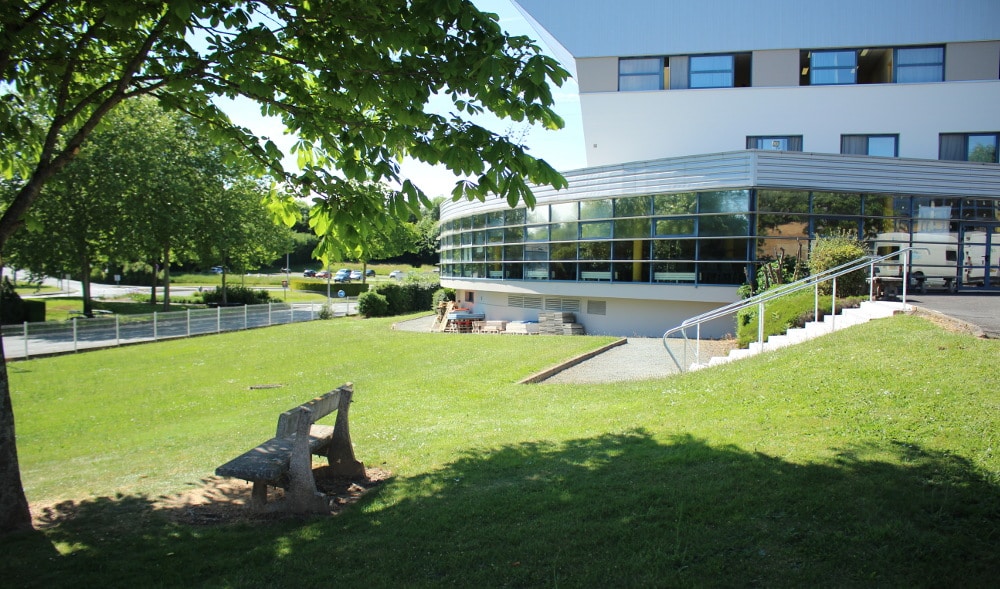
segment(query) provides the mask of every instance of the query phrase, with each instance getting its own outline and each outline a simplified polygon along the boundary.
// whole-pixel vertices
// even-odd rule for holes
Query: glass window
[[[820,214],[861,215],[861,195],[856,193],[829,193],[815,192],[813,195],[813,213]]]
[[[921,48],[902,48],[896,50],[895,65],[895,82],[900,83],[916,83],[939,82],[944,81],[944,47],[923,47]]]
[[[697,194],[692,192],[687,193],[655,195],[653,207],[655,215],[682,215],[695,214],[697,211]]]
[[[652,242],[653,250],[652,259],[657,260],[695,260],[696,240],[687,240],[656,240]]]
[[[757,193],[757,209],[761,212],[790,213],[809,213],[809,193],[804,191],[759,190]]]
[[[608,260],[611,256],[611,242],[603,241],[599,242],[587,242],[579,244],[579,260]]]
[[[526,241],[549,241],[549,228],[546,224],[541,226],[531,226],[527,227]]]
[[[486,232],[487,236],[487,243],[492,244],[496,244],[503,243],[503,238],[504,234],[502,229],[491,229]]]
[[[802,151],[802,136],[752,136],[747,138],[747,149],[753,149],[779,151]]]
[[[659,57],[649,58],[619,58],[619,91],[632,91],[659,90],[663,88],[663,59]]]
[[[541,205],[527,211],[527,223],[545,223],[549,222],[549,207],[545,205]]]
[[[549,248],[549,244],[533,244],[524,246],[524,259],[529,261],[540,260],[548,260]]]
[[[636,197],[627,197],[614,199],[614,217],[627,217],[648,216],[650,213],[650,196],[638,196]]]
[[[524,240],[525,231],[523,226],[518,227],[508,227],[503,230],[504,234],[504,243],[518,243]]]
[[[504,210],[487,213],[486,218],[486,223],[487,227],[498,227],[504,225]]]
[[[731,190],[727,191],[706,192],[699,194],[699,213],[703,214],[708,213],[749,212],[749,190]]]
[[[898,141],[898,135],[842,135],[841,140],[841,154],[864,155],[886,157],[897,157],[898,153],[897,145]]]
[[[558,223],[551,225],[550,239],[553,241],[568,241],[578,239],[577,227],[577,223],[573,222],[574,223]]]
[[[967,161],[993,163],[997,162],[997,154],[998,136],[995,134],[984,134],[982,135],[969,135],[967,147]]]
[[[640,238],[649,238],[651,231],[651,220],[648,216],[644,218],[620,219],[614,222],[614,239]]]
[[[691,56],[689,62],[689,88],[715,88],[734,87],[735,83],[734,55],[712,55],[710,56]]]
[[[577,259],[577,249],[576,242],[572,242],[570,243],[553,243],[550,247],[550,260],[561,260],[572,261]]]
[[[486,224],[486,214],[480,214],[472,217],[472,228],[479,229],[484,228]]]
[[[748,234],[749,226],[749,220],[747,215],[710,215],[699,217],[698,232],[698,236],[744,236]]]
[[[524,259],[524,246],[520,245],[514,246],[504,246],[503,251],[504,261],[520,261]]]
[[[612,236],[612,223],[609,221],[602,221],[598,222],[590,222],[580,223],[580,239],[588,240],[591,239],[610,239]]]
[[[612,201],[609,199],[603,199],[599,200],[589,200],[580,202],[580,219],[604,219],[612,217]]]
[[[513,225],[524,224],[526,217],[526,209],[522,208],[510,209],[506,210],[504,216],[506,225]]]
[[[853,84],[857,82],[857,52],[853,50],[841,50],[839,51],[812,51],[810,58],[810,85]]]
[[[576,221],[578,218],[578,203],[574,202],[566,203],[551,205],[550,210],[550,220],[553,222]]]
[[[694,217],[676,217],[674,218],[661,218],[655,220],[655,232],[656,236],[693,236],[695,233],[696,222]]]
[[[648,260],[650,257],[650,241],[646,240],[630,240],[626,241],[614,241],[612,257],[615,260]]]

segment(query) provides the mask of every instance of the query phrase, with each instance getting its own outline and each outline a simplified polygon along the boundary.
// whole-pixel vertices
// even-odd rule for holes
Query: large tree
[[[495,194],[511,203],[534,203],[528,183],[564,186],[565,180],[543,161],[533,158],[516,139],[496,134],[470,121],[470,116],[487,110],[500,117],[558,128],[562,123],[552,109],[550,83],[561,84],[568,75],[528,38],[503,33],[496,16],[479,11],[470,0],[292,0],[288,1],[8,0],[0,4],[0,171],[17,181],[16,195],[0,218],[0,248],[23,221],[45,183],[80,152],[85,140],[105,115],[125,100],[152,94],[166,106],[187,112],[223,141],[254,156],[261,166],[281,174],[281,153],[273,142],[231,122],[213,102],[213,98],[243,96],[259,103],[264,114],[278,116],[296,137],[301,170],[293,175],[297,186],[323,196],[330,221],[324,227],[364,224],[385,214],[385,203],[342,188],[346,182],[390,182],[400,188],[389,203],[396,213],[427,200],[419,188],[400,176],[398,163],[407,156],[473,177],[456,185],[453,197],[482,198]],[[6,366],[0,363],[0,532],[31,527],[20,478]],[[455,110],[446,116],[424,111],[433,94],[448,95]],[[298,207],[288,198],[273,208],[294,221]]]

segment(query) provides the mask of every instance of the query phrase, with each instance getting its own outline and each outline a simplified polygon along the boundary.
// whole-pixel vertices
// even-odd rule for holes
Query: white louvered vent
[[[580,301],[579,299],[545,298],[545,311],[552,311],[575,312],[580,312]]]
[[[606,315],[606,310],[607,305],[606,301],[602,301],[588,300],[587,305],[587,314],[594,315]]]

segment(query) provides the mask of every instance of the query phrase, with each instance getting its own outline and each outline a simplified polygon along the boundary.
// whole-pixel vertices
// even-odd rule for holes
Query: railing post
[[[837,285],[837,277],[835,276],[832,281],[832,291],[831,324],[831,331],[835,331],[836,313],[836,307]]]
[[[758,343],[763,347],[764,339],[764,315],[765,307],[763,301],[758,304]]]
[[[819,311],[818,307],[819,291],[819,282],[816,282],[814,286],[814,321],[819,323]]]
[[[912,252],[912,250],[908,250],[903,261],[904,265],[903,272],[902,297],[902,301],[904,312],[906,307],[909,278],[909,269]]]
[[[869,302],[874,301],[874,282],[876,278],[874,273],[875,269],[875,265],[873,261],[869,266]]]

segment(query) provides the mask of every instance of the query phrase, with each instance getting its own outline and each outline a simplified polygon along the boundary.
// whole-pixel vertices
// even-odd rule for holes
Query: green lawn
[[[898,317],[855,327],[778,352],[669,379],[610,385],[516,385],[516,381],[542,368],[607,342],[608,338],[470,336],[389,331],[390,320],[323,321],[14,363],[9,366],[22,470],[29,499],[37,506],[65,501],[60,510],[74,514],[38,532],[1,541],[0,577],[11,586],[229,587],[654,586],[992,586],[1000,576],[1000,401],[995,388],[1000,342],[945,332],[917,317]],[[272,435],[277,413],[348,380],[357,385],[350,426],[359,460],[394,472],[391,481],[340,516],[209,526],[178,524],[153,508],[153,498],[195,488],[217,465]]]

